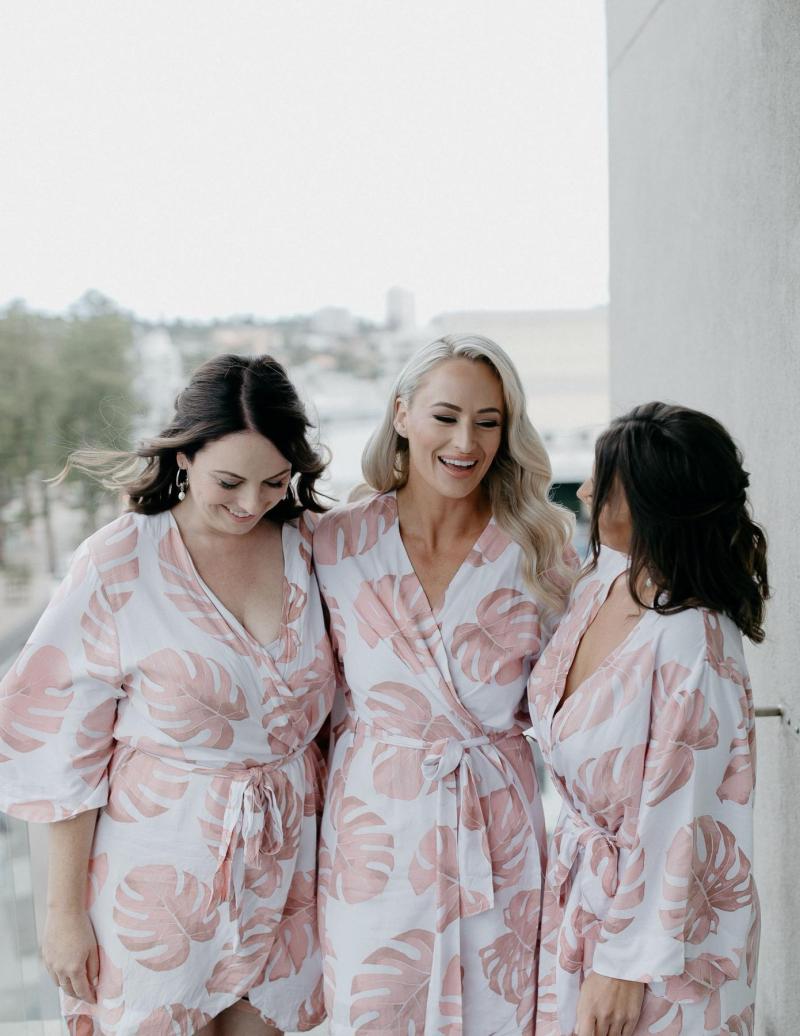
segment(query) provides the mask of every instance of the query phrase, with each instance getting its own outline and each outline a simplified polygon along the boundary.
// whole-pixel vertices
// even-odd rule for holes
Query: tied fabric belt
[[[216,867],[211,893],[212,900],[228,901],[232,894],[237,907],[244,884],[245,866],[258,866],[262,855],[277,856],[284,846],[283,814],[271,776],[292,761],[301,757],[313,742],[309,742],[283,757],[268,763],[239,769],[219,769],[169,758],[169,765],[191,772],[222,778],[228,782]],[[119,741],[116,752],[139,752],[163,762],[163,757],[134,745]],[[241,834],[245,851],[238,859],[234,856]]]
[[[262,856],[277,856],[284,846],[283,815],[272,780],[272,774],[303,754],[310,745],[305,744],[294,752],[274,762],[222,774],[230,780],[222,827],[222,832],[217,858],[217,868],[213,885],[213,896],[224,901],[229,899],[232,891],[237,906],[244,883],[245,866],[257,867]],[[237,862],[235,855],[240,834],[244,844],[244,852]]]
[[[437,786],[437,828],[452,829],[455,834],[455,845],[437,834],[436,851],[436,865],[438,874],[455,877],[460,889],[460,917],[467,917],[490,910],[494,904],[493,869],[485,818],[481,807],[472,751],[478,749],[504,777],[507,771],[502,757],[497,752],[487,753],[486,749],[500,742],[525,737],[519,727],[463,739],[449,738],[427,741],[388,732],[358,719],[350,726],[356,733],[385,744],[425,752],[421,765],[423,777]],[[455,798],[447,787],[445,779],[451,774],[455,775]]]
[[[562,907],[566,898],[565,886],[580,852],[584,852],[593,875],[598,878],[607,897],[614,897],[618,886],[619,846],[616,838],[612,833],[589,822],[569,805],[553,838],[554,855],[549,866],[548,883],[557,894]]]

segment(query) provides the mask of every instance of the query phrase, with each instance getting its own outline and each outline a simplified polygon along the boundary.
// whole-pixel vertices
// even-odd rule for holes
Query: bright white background
[[[415,291],[421,321],[442,310],[465,308],[562,308],[594,305],[607,300],[607,184],[604,10],[602,0],[240,0],[231,3],[203,0],[5,0],[2,13],[0,215],[0,304],[21,296],[34,306],[59,311],[92,287],[145,316],[289,315],[336,303],[373,318],[382,316],[386,288],[397,283]]]

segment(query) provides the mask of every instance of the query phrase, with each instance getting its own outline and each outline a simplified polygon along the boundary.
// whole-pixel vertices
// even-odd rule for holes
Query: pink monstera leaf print
[[[543,952],[553,955],[557,952],[557,937],[563,917],[563,910],[557,894],[547,887],[543,890],[541,909],[540,945]]]
[[[157,757],[138,751],[132,747],[120,745],[115,752],[109,772],[109,799],[105,812],[113,820],[123,823],[134,823],[166,813],[185,793],[189,785],[190,775],[186,768],[181,769]]]
[[[261,982],[267,965],[268,955],[281,919],[281,912],[267,907],[258,907],[241,928],[239,941],[235,945],[230,941],[223,946],[224,955],[219,958],[206,984],[206,989],[209,994],[220,993],[242,995]]]
[[[517,886],[525,869],[529,848],[535,852],[536,844],[528,813],[514,785],[480,796],[480,806],[484,819],[493,874],[494,891]]]
[[[613,665],[605,664],[582,683],[564,703],[556,715],[553,734],[562,742],[575,734],[590,731],[622,711],[643,693],[642,688],[650,685],[653,662],[653,646],[647,643],[641,646],[616,655]]]
[[[76,750],[72,763],[73,767],[80,772],[83,780],[91,787],[96,787],[108,768],[110,754],[113,743],[113,730],[116,717],[117,702],[113,697],[104,701],[84,716],[75,738]]]
[[[380,537],[386,533],[397,520],[397,510],[394,498],[383,496],[369,500],[365,503],[329,514],[320,523],[314,533],[313,540],[314,559],[320,565],[332,565],[344,559],[361,555],[372,549]]]
[[[264,707],[271,705],[271,709],[262,721],[263,726],[291,749],[303,743],[309,730],[317,731],[331,710],[336,683],[335,664],[328,639],[324,634],[316,645],[313,657],[308,663],[295,669],[285,677],[285,687],[268,685],[263,700]],[[286,736],[287,731],[281,731],[281,718],[285,718],[295,731],[294,736]],[[284,749],[277,754],[286,754]]]
[[[373,898],[382,892],[394,867],[394,838],[388,830],[384,819],[356,797],[344,796],[331,814],[336,833],[329,887],[330,897],[350,903],[360,903]]]
[[[328,625],[331,642],[337,659],[342,660],[345,656],[347,650],[346,629],[346,623],[337,600],[333,596],[328,596],[325,602],[328,618]]]
[[[197,627],[241,655],[253,657],[252,642],[235,632],[223,618],[194,573],[191,560],[176,529],[171,528],[159,543],[159,560],[162,577],[171,588],[166,594],[167,599]]]
[[[375,726],[388,734],[411,737],[427,744],[452,739],[461,740],[463,736],[445,715],[433,714],[432,701],[424,692],[408,684],[388,681],[372,685],[365,700],[365,705]],[[391,798],[409,801],[418,797],[425,784],[421,763],[425,755],[424,750],[414,750],[379,741],[373,748],[373,785],[376,791]]]
[[[433,713],[433,701],[423,691],[412,685],[393,681],[386,681],[371,685],[364,703],[374,724],[387,733],[414,738],[427,744],[450,739],[462,740],[463,736],[445,715]]]
[[[275,661],[280,664],[285,664],[294,660],[298,655],[300,648],[300,631],[294,627],[306,607],[308,595],[298,584],[288,581],[284,576],[283,585],[283,597],[285,604],[284,611],[278,636],[281,644],[280,652],[276,656]]]
[[[434,826],[421,839],[409,868],[409,881],[416,895],[421,895],[430,888],[436,888],[437,913],[436,930],[441,933],[458,917],[473,914],[487,909],[489,904],[485,896],[463,887],[459,879],[456,833],[450,827]]]
[[[507,932],[479,951],[483,972],[491,990],[512,1004],[518,1005],[524,1001],[535,981],[536,945],[539,922],[540,890],[523,890],[515,894],[503,912],[503,920]]]
[[[743,692],[739,700],[742,716],[739,726],[739,735],[732,739],[730,746],[730,758],[721,783],[715,792],[721,802],[730,801],[745,805],[749,802],[755,786],[756,751],[755,738],[755,717],[749,681],[746,677]]]
[[[604,921],[599,941],[604,942],[608,937],[617,935],[628,927],[633,922],[637,909],[643,901],[645,893],[645,850],[637,839],[629,853],[618,881]],[[604,882],[604,891],[611,896],[610,886],[607,879],[617,875],[604,871],[602,875]],[[613,865],[616,873],[616,860],[604,854],[607,864]]]
[[[179,967],[188,957],[192,941],[206,942],[214,937],[219,923],[218,906],[209,906],[210,890],[191,873],[184,871],[180,874],[174,867],[167,865],[147,865],[133,868],[117,888],[114,915],[120,941],[142,966],[154,971],[166,971]]]
[[[243,689],[234,683],[228,671],[218,662],[190,651],[178,652],[168,647],[150,655],[138,664],[141,675],[140,691],[147,705],[152,719],[166,734],[180,742],[201,738],[200,745],[205,748],[228,749],[234,740],[232,722],[248,719],[247,703]]]
[[[394,936],[388,945],[383,946],[368,956],[362,963],[363,970],[352,979],[351,990],[350,1023],[356,1032],[362,1029],[367,1032],[376,1030],[412,1036],[425,1036],[425,1018],[431,972],[434,964],[433,956],[434,934],[420,929],[413,929]]]
[[[450,961],[445,971],[441,987],[436,1031],[438,1036],[462,1036],[463,1031],[462,1018],[462,970],[460,957],[457,953]]]
[[[536,664],[529,683],[528,692],[529,701],[532,712],[541,719],[553,703],[554,693],[562,687],[573,660],[577,644],[584,631],[593,607],[605,585],[599,580],[592,580],[583,587],[574,599],[552,638]]]
[[[665,800],[688,782],[694,771],[695,753],[713,748],[718,744],[718,717],[708,704],[701,690],[681,686],[690,672],[675,662],[660,667],[654,681],[654,715],[652,725],[652,737],[645,774],[647,803],[652,807]]]
[[[535,1027],[536,1036],[563,1036],[563,1030],[560,1024],[558,1013],[558,996],[556,990],[556,967],[554,965],[546,970],[540,969],[537,985],[537,997]]]
[[[281,918],[275,933],[266,968],[266,977],[271,981],[283,979],[299,973],[304,963],[319,948],[316,915],[316,884],[314,871],[304,872],[297,870],[293,876]]]
[[[137,555],[138,537],[139,533],[135,518],[131,515],[126,515],[94,535],[89,542],[90,551],[97,567],[108,602],[113,612],[118,612],[127,602],[133,593],[133,585],[139,577],[139,563]]]
[[[595,946],[599,939],[602,922],[595,914],[579,905],[573,909],[567,923],[562,924],[559,935],[558,957],[560,968],[571,974],[578,974],[591,968]]]
[[[57,647],[46,645],[35,649],[30,655],[21,658],[0,685],[0,742],[16,752],[30,752],[42,746],[49,736],[57,734],[62,726],[64,715],[73,698],[71,673],[66,655]],[[7,761],[10,757],[0,753],[0,763]]]
[[[506,533],[492,520],[489,525],[481,535],[467,557],[465,563],[476,568],[482,567],[487,564],[492,564],[500,558],[512,541]]]
[[[87,672],[89,676],[116,689],[120,687],[122,678],[116,622],[113,611],[104,595],[99,592],[94,592],[80,620],[81,633]]]
[[[745,686],[745,678],[742,672],[740,663],[730,656],[725,656],[724,635],[719,615],[705,610],[703,614],[706,643],[706,660],[718,675],[741,687]]]
[[[533,755],[530,744],[525,737],[511,737],[501,739],[494,744],[494,748],[499,754],[504,763],[507,764],[523,791],[528,802],[533,803],[536,798],[538,787]]]
[[[666,981],[665,995],[668,1000],[678,1003],[699,1003],[706,1001],[704,1016],[704,1032],[718,1032],[721,1024],[721,1012],[720,987],[726,982],[737,978],[739,971],[739,964],[729,958],[708,953],[704,953],[695,958],[687,960],[685,970],[681,975],[669,977]]]
[[[211,1020],[211,1016],[194,1007],[187,1007],[182,1004],[174,1003],[168,1006],[158,1008],[153,1011],[142,1021],[138,1023],[137,1028],[138,1036],[192,1036],[193,1033],[198,1032]]]
[[[503,686],[519,679],[529,658],[538,656],[541,640],[538,607],[517,589],[503,588],[494,591],[484,597],[476,608],[476,623],[467,623],[457,626],[454,632],[451,648],[454,658],[459,659],[463,674],[475,682],[495,681]]]
[[[72,1017],[67,1019],[69,1033],[91,1036],[96,1032],[113,1032],[122,1020],[125,1012],[125,1004],[123,996],[123,974],[121,969],[116,967],[102,945],[98,945],[99,968],[97,985],[95,989],[96,1001],[91,1007],[91,1015],[81,1013],[87,1010],[86,1002],[68,996],[64,997],[64,1012]]]
[[[755,1008],[753,1003],[738,1014],[729,1017],[726,1021],[724,1027],[721,1031],[721,1036],[755,1036]]]
[[[733,833],[725,824],[706,815],[681,828],[675,836],[667,854],[663,891],[664,900],[673,906],[660,910],[663,927],[676,938],[692,944],[702,943],[710,933],[717,933],[721,912],[734,912],[752,904],[754,891],[750,862],[737,844]]]
[[[435,668],[434,642],[438,634],[436,623],[421,585],[414,574],[401,576],[387,575],[375,581],[366,581],[362,583],[354,604],[358,630],[364,642],[372,649],[385,640],[395,654],[414,674],[420,674],[427,668]]]
[[[754,884],[753,889],[753,914],[745,945],[745,962],[748,985],[752,987],[756,976],[758,963],[761,929],[761,912],[758,894]]]
[[[107,880],[109,871],[108,856],[105,852],[90,858],[88,868],[86,906],[87,910],[91,908],[101,893]]]
[[[582,763],[573,784],[573,792],[576,798],[586,806],[588,815],[594,817],[595,823],[623,839],[632,835],[635,825],[645,761],[646,745],[639,744],[625,752],[620,746],[605,752],[597,758],[591,758]]]
[[[300,1006],[298,1016],[299,1032],[307,1031],[319,1025],[325,1019],[324,988],[324,979],[320,978],[312,993]]]
[[[675,1003],[668,999],[656,996],[649,989],[645,994],[642,1011],[636,1031],[637,1035],[646,1036],[684,1036],[683,1021],[683,1010],[679,1003]]]

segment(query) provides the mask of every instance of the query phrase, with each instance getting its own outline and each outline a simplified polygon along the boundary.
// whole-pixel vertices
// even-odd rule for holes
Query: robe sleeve
[[[0,683],[0,809],[23,820],[45,822],[61,820],[104,805],[108,797],[107,770],[113,747],[113,733],[118,698],[122,695],[118,640],[114,614],[87,544],[78,550],[67,576],[55,594],[14,665]]]
[[[595,947],[592,968],[601,975],[641,982],[667,981],[667,995],[699,981],[715,989],[724,981],[737,977],[743,963],[754,973],[758,934],[758,900],[750,869],[753,856],[754,716],[738,631],[726,619],[727,645],[717,616],[705,615],[706,638],[696,652],[693,665],[684,658],[659,665],[654,672],[649,741],[645,751],[641,801],[620,831],[619,883]]]

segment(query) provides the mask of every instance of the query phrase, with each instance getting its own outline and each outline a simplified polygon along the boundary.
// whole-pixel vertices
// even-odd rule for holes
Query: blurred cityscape
[[[90,481],[75,477],[58,486],[46,481],[58,473],[72,448],[90,444],[122,449],[157,432],[170,421],[175,397],[193,369],[206,359],[223,352],[271,354],[288,368],[333,459],[324,490],[341,501],[361,479],[360,453],[383,412],[391,384],[400,367],[419,346],[446,333],[481,333],[497,341],[511,356],[524,382],[530,416],[542,435],[552,459],[556,498],[578,510],[575,490],[591,470],[594,439],[609,415],[607,309],[554,311],[483,311],[442,313],[423,326],[416,324],[413,293],[396,286],[387,292],[385,319],[378,325],[333,305],[305,315],[275,321],[244,317],[208,322],[144,322],[95,292],[88,293],[65,315],[34,312],[18,301],[0,311],[0,672],[7,670],[45,606],[80,539],[116,514],[119,504]],[[56,995],[38,963],[37,926],[41,928],[46,831],[0,817],[0,926],[6,934],[0,943],[0,1035],[60,1033]],[[585,547],[585,524],[578,523],[578,548]]]

